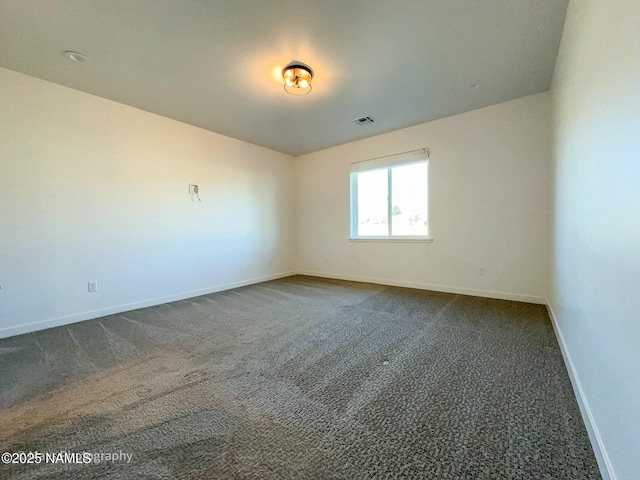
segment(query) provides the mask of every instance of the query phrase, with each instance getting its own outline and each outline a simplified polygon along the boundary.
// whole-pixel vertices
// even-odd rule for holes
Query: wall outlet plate
[[[89,282],[88,283],[88,292],[97,292],[98,286],[97,282],[95,281],[91,281]]]

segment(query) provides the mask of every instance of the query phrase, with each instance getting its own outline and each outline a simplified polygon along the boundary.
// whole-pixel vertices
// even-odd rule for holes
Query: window
[[[426,149],[407,154],[353,163],[351,175],[351,230],[350,239],[355,240],[380,240],[429,241],[428,206],[428,158]]]

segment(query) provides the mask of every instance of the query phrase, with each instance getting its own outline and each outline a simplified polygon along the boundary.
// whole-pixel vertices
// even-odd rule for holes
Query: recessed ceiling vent
[[[353,124],[354,123],[358,125],[365,125],[369,124],[374,123],[374,120],[370,117],[368,116],[364,116],[366,117],[361,117],[353,120]]]

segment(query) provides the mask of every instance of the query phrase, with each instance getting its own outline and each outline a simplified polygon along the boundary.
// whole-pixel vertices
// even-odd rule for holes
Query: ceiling
[[[547,90],[550,86],[568,0],[173,0],[0,0],[0,66],[292,155],[298,155]],[[280,70],[292,60],[303,61],[315,70],[312,93],[298,98],[284,93]],[[84,63],[71,62],[60,53],[66,50],[80,51],[92,60]],[[368,115],[376,121],[362,127],[351,120]]]

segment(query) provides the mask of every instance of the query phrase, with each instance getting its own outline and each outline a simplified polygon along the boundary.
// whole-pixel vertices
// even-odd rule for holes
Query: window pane
[[[427,179],[428,171],[427,163],[418,163],[392,168],[392,235],[399,235],[426,236],[428,232],[427,213],[428,203],[428,183]]]
[[[368,171],[357,174],[357,211],[358,215],[357,236],[388,236],[388,206],[387,202],[388,194],[388,173],[387,169],[381,169],[379,170]]]

